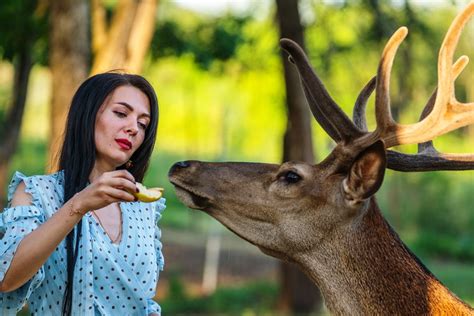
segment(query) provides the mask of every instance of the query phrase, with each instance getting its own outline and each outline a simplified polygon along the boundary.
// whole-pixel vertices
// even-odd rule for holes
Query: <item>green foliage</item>
[[[443,261],[437,260],[438,261],[426,260],[427,267],[437,276],[442,283],[455,293],[458,297],[472,305],[474,305],[474,293],[472,285],[474,284],[474,270],[471,262],[469,263],[457,263],[444,260]]]
[[[458,176],[454,177],[445,173],[427,173],[421,174],[416,185],[425,189],[423,194],[418,197],[419,205],[418,211],[415,218],[415,223],[424,229],[418,239],[414,244],[417,249],[438,257],[449,257],[461,260],[474,260],[474,214],[469,211],[469,205],[474,205],[474,198],[473,194],[474,190],[473,178],[472,175],[462,178]]]
[[[0,58],[13,61],[17,53],[26,49],[31,50],[34,62],[46,64],[47,60],[47,17],[44,8],[39,5],[37,0],[17,0],[13,1],[0,1]]]
[[[4,122],[6,114],[6,108],[1,106],[0,107],[0,122]],[[0,138],[3,138],[3,129],[0,129]]]
[[[238,47],[244,40],[242,32],[243,28],[250,18],[248,17],[237,17],[230,15],[225,16],[196,21],[195,25],[186,29],[174,20],[167,20],[159,21],[151,45],[152,56],[156,58],[170,56],[181,56],[187,54],[192,55],[196,63],[201,67],[208,70],[214,61],[226,61],[235,56]]]
[[[46,144],[44,141],[20,139],[17,150],[13,156],[11,163],[10,168],[8,175],[8,180],[9,182],[12,176],[15,171],[19,171],[28,176],[40,174],[44,174],[44,172],[46,161]],[[1,192],[0,194],[4,194],[6,197],[6,192]]]
[[[17,151],[13,157],[11,168],[13,170],[19,170],[27,175],[31,175],[40,174],[44,173],[44,167],[46,164],[46,151],[47,145],[45,142],[41,142],[28,140],[21,140]]]
[[[180,314],[196,314],[211,315],[219,313],[225,313],[225,315],[241,315],[242,310],[250,310],[259,315],[264,314],[268,314],[274,309],[278,292],[278,288],[275,284],[267,283],[254,283],[244,285],[239,287],[223,288],[216,289],[216,292],[209,296],[193,297],[189,296],[186,292],[185,287],[176,274],[170,280],[170,288],[168,297],[164,300],[160,301],[160,304],[164,313],[173,315]]]
[[[166,20],[159,23],[155,31],[151,44],[151,54],[154,59],[162,57],[171,56],[180,56],[188,51],[187,45],[184,33],[179,24],[175,21],[170,20]]]
[[[471,170],[462,173],[448,172],[439,172],[408,174],[389,173],[381,191],[378,195],[381,206],[390,222],[394,225],[401,236],[416,253],[425,256],[441,258],[450,258],[465,261],[474,261],[474,214],[471,207],[474,203],[474,174]]]
[[[266,156],[275,161],[279,160],[280,144],[284,126],[283,79],[278,73],[278,68],[250,69],[244,71],[235,59],[225,64],[214,62],[216,68],[223,66],[221,71],[204,71],[189,57],[178,59],[170,57],[159,61],[148,68],[146,75],[157,89],[160,103],[160,122],[158,140],[158,146],[185,156],[188,159],[252,159],[261,159],[263,151]],[[272,62],[267,61],[268,66],[278,60],[278,54],[267,56]]]
[[[5,117],[7,112],[7,109],[10,104],[9,99],[10,101],[11,95],[11,91],[12,89],[3,85],[0,85],[0,122],[4,122]]]

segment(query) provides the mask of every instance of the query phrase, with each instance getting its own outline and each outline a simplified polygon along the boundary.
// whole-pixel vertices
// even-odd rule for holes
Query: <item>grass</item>
[[[188,296],[186,292],[185,286],[177,276],[170,280],[170,292],[167,298],[160,302],[162,309],[165,314],[174,315],[242,315],[250,313],[250,315],[274,315],[274,311],[278,294],[278,287],[276,284],[267,282],[249,283],[245,285],[236,287],[218,288],[212,295],[195,297]]]

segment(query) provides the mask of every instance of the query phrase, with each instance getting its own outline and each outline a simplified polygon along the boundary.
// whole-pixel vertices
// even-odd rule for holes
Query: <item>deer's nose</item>
[[[176,163],[173,165],[177,168],[186,168],[190,166],[190,165],[189,161],[181,161]]]
[[[169,173],[169,174],[173,174],[172,173],[179,170],[180,169],[184,169],[189,167],[190,166],[190,162],[188,161],[179,161],[181,162],[177,162],[170,168]]]

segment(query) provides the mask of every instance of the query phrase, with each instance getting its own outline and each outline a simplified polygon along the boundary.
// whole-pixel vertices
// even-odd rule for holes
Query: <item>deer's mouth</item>
[[[209,206],[209,202],[210,198],[192,188],[186,186],[181,183],[177,183],[177,181],[169,181],[174,185],[176,194],[183,204],[190,208],[194,209],[198,209],[202,210]]]

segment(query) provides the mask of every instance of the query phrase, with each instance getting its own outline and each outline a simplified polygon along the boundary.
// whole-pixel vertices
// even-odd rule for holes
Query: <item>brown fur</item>
[[[474,311],[445,288],[407,248],[383,218],[374,198],[362,199],[358,196],[378,189],[367,185],[360,194],[357,187],[353,192],[350,188],[365,179],[372,183],[381,182],[372,180],[383,178],[383,168],[370,168],[365,163],[374,163],[374,150],[368,150],[368,154],[345,160],[358,167],[356,172],[353,168],[333,166],[342,163],[336,159],[330,159],[319,165],[291,162],[281,165],[246,163],[219,163],[187,162],[187,167],[173,167],[169,174],[170,181],[175,185],[178,197],[189,207],[205,211],[244,239],[259,247],[265,254],[298,264],[320,288],[328,308],[335,315],[474,315]],[[303,178],[297,183],[289,184],[282,180],[288,171],[296,172]],[[347,174],[358,174],[357,181],[351,182]],[[384,151],[376,148],[375,155],[384,156]],[[342,184],[347,181],[347,188]]]
[[[336,315],[472,315],[474,312],[447,289],[432,275],[406,247],[382,217],[374,198],[372,198],[366,214],[334,236],[316,252],[305,254],[298,260],[300,266],[319,286],[324,296],[329,310]]]

